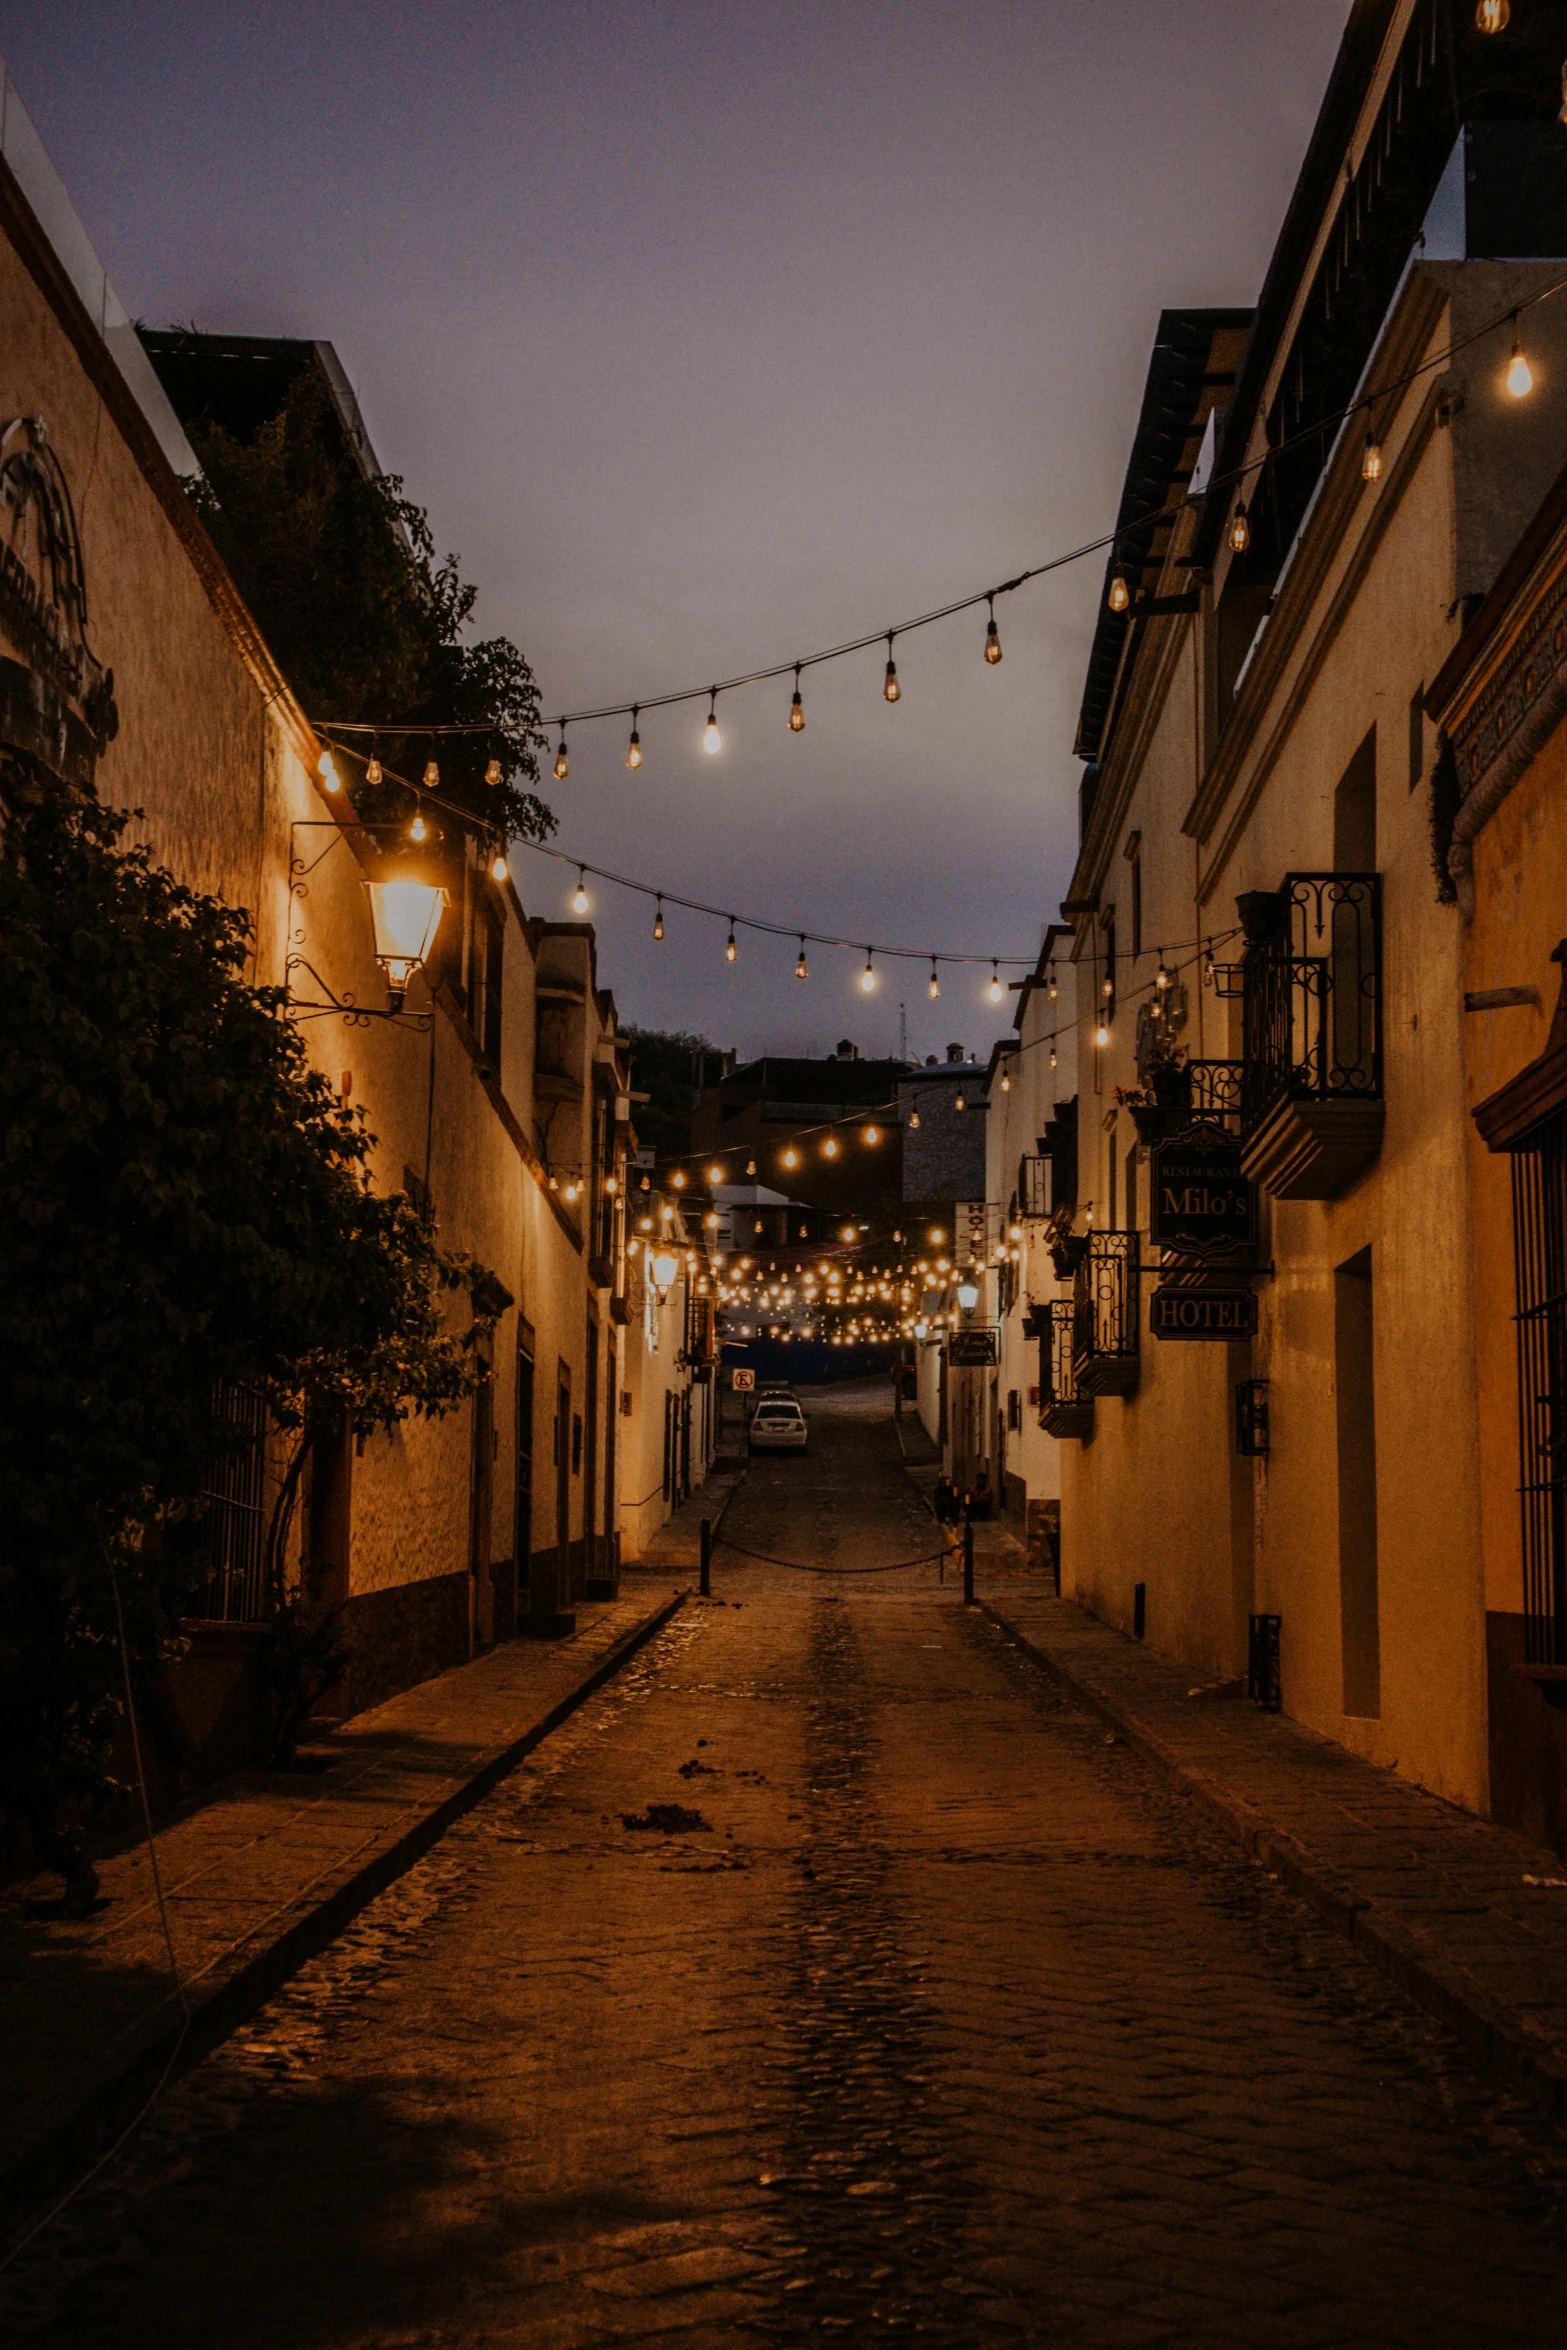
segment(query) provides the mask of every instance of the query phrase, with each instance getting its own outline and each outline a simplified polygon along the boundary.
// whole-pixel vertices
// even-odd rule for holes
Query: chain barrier
[[[869,1568],[842,1567],[782,1560],[769,1554],[759,1553],[715,1531],[712,1540],[712,1549],[726,1548],[748,1558],[792,1571],[833,1575],[871,1575],[908,1569],[945,1560],[951,1554],[947,1546],[936,1552],[906,1561],[896,1561]]]

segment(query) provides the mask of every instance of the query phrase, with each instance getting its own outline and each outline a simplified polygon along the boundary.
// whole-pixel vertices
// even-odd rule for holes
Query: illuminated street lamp
[[[400,871],[386,879],[365,881],[371,909],[375,958],[386,973],[390,1010],[400,1011],[411,976],[427,964],[449,896],[445,889],[419,878],[416,872]]]
[[[664,1302],[680,1271],[679,1259],[667,1249],[653,1257],[651,1267],[660,1304]]]
[[[978,1286],[970,1279],[959,1283],[957,1291],[958,1301],[964,1312],[972,1312],[978,1306],[980,1294]]]

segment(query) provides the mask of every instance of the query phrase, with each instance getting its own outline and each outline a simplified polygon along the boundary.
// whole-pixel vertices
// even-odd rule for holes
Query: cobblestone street
[[[747,1549],[851,1574],[796,1573],[718,1548],[712,1600],[687,1609],[230,2041],[166,2096],[136,2140],[0,2284],[0,2327],[10,2339],[167,2350],[389,2350],[392,2345],[714,2344],[914,2333],[933,2343],[1105,2345],[1559,2345],[1567,2325],[1564,2145],[1072,1700],[932,1567],[865,1572],[934,1549],[932,1522],[905,1474],[882,1392],[812,1401],[809,1457],[755,1461],[722,1530]]]

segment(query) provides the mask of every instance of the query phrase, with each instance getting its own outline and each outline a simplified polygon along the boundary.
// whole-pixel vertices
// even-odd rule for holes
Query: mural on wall
[[[99,663],[88,644],[88,605],[79,534],[69,488],[42,418],[21,416],[0,425],[0,748],[23,752],[65,782],[90,790],[97,759],[118,730],[113,673]]]

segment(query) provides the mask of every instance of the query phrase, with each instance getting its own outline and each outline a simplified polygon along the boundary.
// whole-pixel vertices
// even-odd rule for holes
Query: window
[[[1343,1707],[1345,1715],[1376,1719],[1380,1716],[1380,1670],[1373,1304],[1371,1251],[1367,1248],[1338,1268],[1335,1277],[1335,1351],[1338,1458],[1338,1501]]]
[[[1513,1152],[1518,1381],[1526,1658],[1530,1664],[1567,1665],[1567,1347],[1567,1109],[1542,1121]]]

